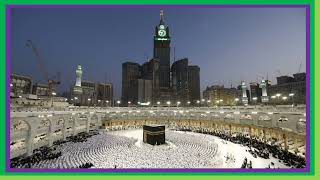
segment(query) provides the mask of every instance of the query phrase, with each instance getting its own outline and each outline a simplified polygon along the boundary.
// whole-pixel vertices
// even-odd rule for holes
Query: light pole
[[[189,100],[187,103],[189,108],[191,102]]]
[[[235,98],[236,106],[237,109],[238,105],[237,107],[239,99],[239,98]]]
[[[166,102],[168,106],[169,109],[170,107],[171,102],[169,101]]]
[[[131,101],[128,101],[128,107],[130,107],[131,103]]]
[[[121,102],[120,100],[117,100],[118,107],[118,109]]]
[[[294,96],[295,94],[294,93],[290,93],[289,96],[290,97],[292,98],[292,108],[294,105]]]
[[[255,107],[256,109],[257,98],[258,97],[254,97],[252,98],[254,101]]]
[[[78,101],[77,103],[78,97],[74,97],[74,105],[77,105]],[[80,102],[79,105],[80,107]],[[72,98],[71,100],[73,100]]]
[[[196,102],[200,108],[200,100],[197,100]]]
[[[271,96],[272,101],[274,101],[274,99],[277,97],[273,95],[274,96]],[[275,102],[273,102],[273,103],[274,103]]]
[[[107,99],[106,104],[107,107],[109,105],[109,101]]]
[[[205,100],[206,99],[201,99],[201,104],[204,104]]]
[[[280,102],[280,98],[281,94],[277,93],[276,96],[278,100],[278,102]]]
[[[88,98],[88,105],[89,107],[91,103],[91,99],[89,98]]]
[[[282,96],[282,100],[284,100],[284,102],[288,99],[287,98],[285,95],[283,98]],[[285,104],[286,103],[284,103],[284,104]]]
[[[52,96],[51,99],[51,107],[53,107],[53,98]],[[53,97],[54,95],[55,97],[56,93],[54,92],[51,93]]]
[[[212,100],[207,100],[207,105],[209,108],[209,105],[211,101]]]
[[[179,100],[177,103],[177,106],[178,108],[181,102]]]
[[[218,100],[216,100],[217,106],[218,108],[219,106],[220,101]]]

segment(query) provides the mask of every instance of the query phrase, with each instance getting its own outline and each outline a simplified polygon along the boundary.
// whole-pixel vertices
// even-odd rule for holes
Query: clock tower
[[[155,27],[154,42],[154,58],[156,58],[160,60],[159,74],[159,82],[160,92],[161,90],[162,89],[169,89],[170,87],[170,42],[169,27],[165,25],[164,20],[164,14],[162,9],[160,12],[160,23]]]

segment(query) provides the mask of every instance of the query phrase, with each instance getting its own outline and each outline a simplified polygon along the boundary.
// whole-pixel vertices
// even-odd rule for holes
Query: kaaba
[[[160,145],[165,143],[165,126],[163,125],[144,125],[143,128],[143,142],[146,143],[153,145]]]

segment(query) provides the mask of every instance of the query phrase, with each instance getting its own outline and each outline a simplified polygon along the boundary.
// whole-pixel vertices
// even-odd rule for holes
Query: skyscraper
[[[159,75],[160,61],[158,59],[154,58],[149,61],[149,72],[151,73],[152,85],[152,103],[155,104],[158,100],[159,102]]]
[[[137,63],[130,62],[126,62],[122,64],[122,96],[121,100],[123,105],[127,105],[128,101],[133,101],[137,100],[136,94],[132,92],[130,92],[130,88],[132,88],[134,84],[134,81],[138,79],[141,75],[140,70],[141,68],[139,64]]]
[[[165,25],[164,20],[164,14],[162,9],[160,12],[160,23],[155,27],[154,44],[154,58],[160,59],[159,76],[160,80],[159,83],[160,89],[169,89],[170,87],[170,42],[169,27]]]
[[[199,101],[200,99],[200,70],[199,66],[193,65],[192,66],[188,66],[188,76],[189,94],[189,101],[194,105],[198,99]]]
[[[166,106],[166,102],[169,101],[175,102],[180,101],[182,105],[186,105],[188,101],[199,100],[200,98],[200,68],[197,66],[188,66],[188,59],[186,58],[180,60],[173,63],[171,72],[170,69],[170,43],[171,41],[169,31],[169,27],[165,25],[163,10],[160,10],[160,23],[155,28],[153,57],[151,60],[140,65],[136,63],[127,62],[122,64],[122,105],[127,105],[129,100],[132,104],[132,105],[142,101],[150,101],[150,105],[158,105],[160,104]]]
[[[171,68],[172,74],[172,84],[173,96],[176,101],[179,101],[183,104],[181,105],[187,104],[187,102],[189,99],[189,94],[188,75],[188,59],[186,58],[182,59],[181,59],[173,63]]]

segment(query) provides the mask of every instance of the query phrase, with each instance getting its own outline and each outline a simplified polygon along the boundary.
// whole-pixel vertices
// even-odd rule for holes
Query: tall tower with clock
[[[162,9],[160,12],[160,23],[155,27],[154,44],[154,58],[156,58],[160,60],[159,74],[159,88],[164,90],[170,88],[170,42],[169,27],[165,25],[164,20],[164,14]]]

